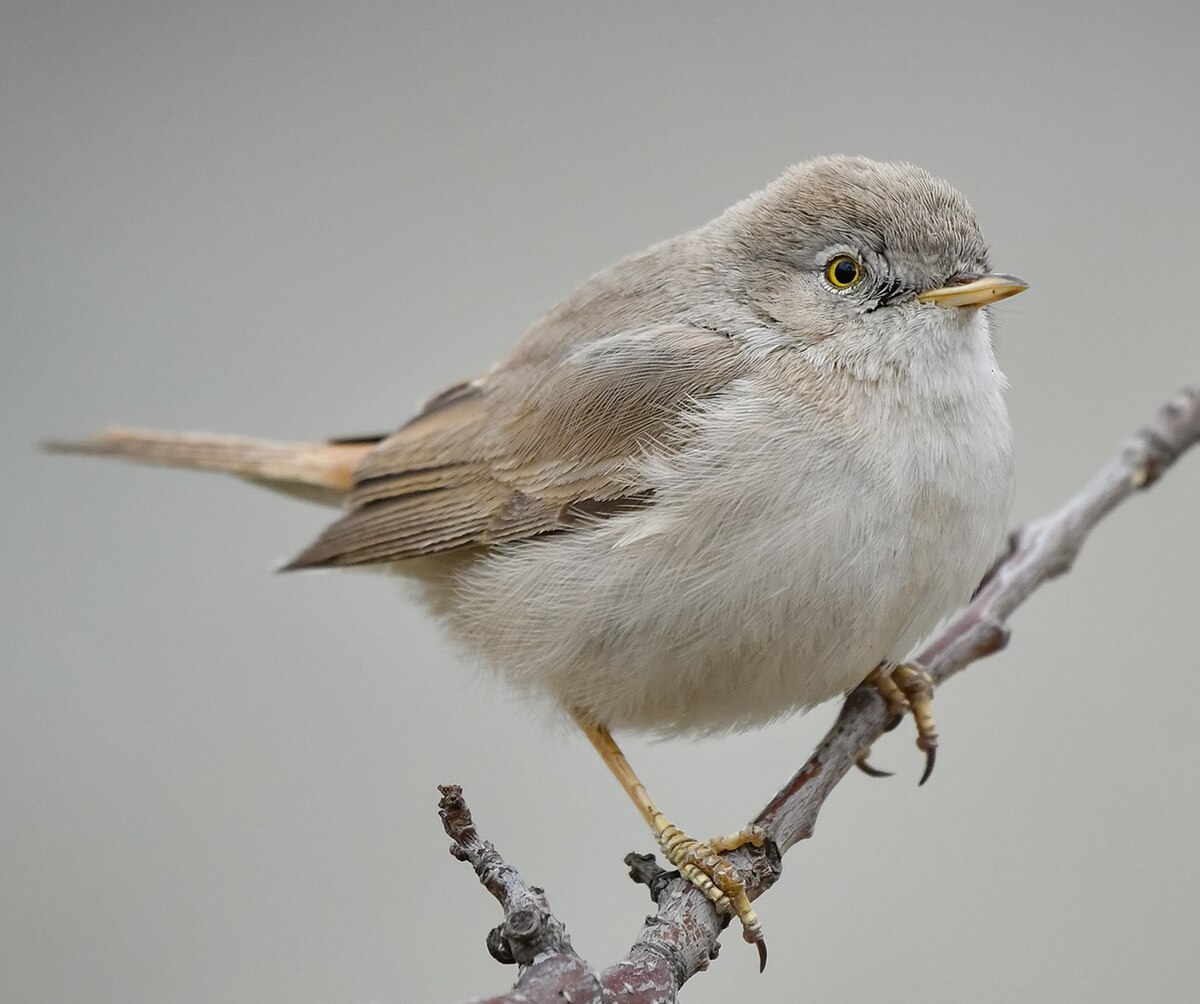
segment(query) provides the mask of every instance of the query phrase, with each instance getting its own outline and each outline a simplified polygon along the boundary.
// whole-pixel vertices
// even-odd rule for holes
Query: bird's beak
[[[983,306],[1017,294],[1028,288],[1028,284],[1018,277],[1006,274],[988,274],[968,281],[943,287],[927,290],[918,294],[918,301],[950,307],[973,306]]]

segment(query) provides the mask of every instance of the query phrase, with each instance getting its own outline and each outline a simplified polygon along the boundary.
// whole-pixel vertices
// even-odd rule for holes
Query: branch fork
[[[458,785],[443,785],[439,808],[454,856],[471,863],[484,887],[502,904],[505,920],[488,935],[488,949],[497,960],[520,966],[515,990],[480,1003],[486,1004],[671,1004],[686,981],[717,957],[719,936],[727,922],[692,885],[658,866],[652,855],[627,854],[631,879],[647,886],[656,906],[624,959],[597,973],[573,949],[564,926],[554,915],[543,890],[526,882],[477,831]],[[1087,485],[1058,510],[1017,530],[966,608],[915,657],[936,687],[972,663],[1005,648],[1009,637],[1008,617],[1042,584],[1069,571],[1094,525],[1134,492],[1153,486],[1183,452],[1200,441],[1200,386],[1186,388],[1160,408],[1150,424],[1128,439]],[[752,901],[779,879],[782,854],[812,834],[823,802],[864,751],[887,730],[888,705],[873,686],[860,686],[848,695],[833,726],[808,759],[753,820],[769,836],[764,848],[743,847],[727,855],[742,877]]]

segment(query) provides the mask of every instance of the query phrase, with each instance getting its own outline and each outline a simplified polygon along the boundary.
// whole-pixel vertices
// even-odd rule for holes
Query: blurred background
[[[33,443],[118,423],[301,439],[389,430],[433,392],[492,363],[541,311],[613,259],[703,222],[800,159],[835,151],[914,161],[949,179],[974,202],[998,268],[1028,277],[1032,291],[994,310],[1018,448],[1017,522],[1057,506],[1182,383],[1200,379],[1196,264],[1200,259],[1200,64],[1195,57],[1200,8],[1190,3],[705,4],[79,3],[4,0],[0,58],[2,157],[3,660],[0,702],[0,997],[14,1001],[454,1002],[504,989],[513,976],[486,956],[483,938],[500,914],[467,867],[450,859],[435,811],[437,782],[461,782],[485,835],[547,892],[583,955],[601,965],[623,955],[650,903],[623,875],[622,854],[651,847],[641,821],[583,739],[554,731],[474,673],[387,577],[349,573],[272,575],[326,523],[328,512],[220,478],[36,454]],[[1200,814],[1197,572],[1200,452],[1101,526],[1074,570],[1019,611],[1010,648],[951,683],[937,699],[943,755],[926,788],[907,725],[876,747],[895,779],[847,778],[761,908],[773,960],[764,976],[735,933],[683,1000],[1102,1001],[1197,999]],[[671,816],[699,835],[733,829],[767,801],[833,720],[832,705],[760,732],[698,743],[629,741],[628,754]]]

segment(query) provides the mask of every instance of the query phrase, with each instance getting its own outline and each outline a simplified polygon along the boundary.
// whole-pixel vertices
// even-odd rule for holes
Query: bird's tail
[[[353,469],[380,437],[340,440],[323,443],[284,443],[239,437],[188,433],[165,433],[115,428],[90,439],[73,442],[52,441],[42,445],[49,452],[115,457],[139,463],[229,473],[284,493],[328,505],[340,506],[353,484]]]

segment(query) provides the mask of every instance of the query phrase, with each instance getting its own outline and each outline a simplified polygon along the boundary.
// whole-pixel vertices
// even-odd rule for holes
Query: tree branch
[[[649,856],[627,855],[632,878],[648,886],[659,910],[648,919],[625,958],[597,974],[573,951],[563,925],[554,917],[542,890],[527,884],[490,845],[479,838],[458,786],[443,786],[442,816],[455,856],[471,862],[485,887],[502,903],[506,920],[488,936],[488,948],[499,961],[518,963],[521,968],[515,990],[482,1004],[591,1004],[664,1004],[675,1001],[679,988],[717,956],[718,938],[725,924],[702,894],[672,872],[663,872]],[[1153,484],[1184,451],[1200,441],[1200,386],[1186,388],[1162,408],[1148,425],[1125,442],[1093,479],[1058,511],[1019,528],[970,603],[917,657],[937,686],[973,662],[1004,648],[1009,637],[1008,618],[1039,586],[1069,570],[1093,527],[1123,500]],[[804,765],[754,819],[770,836],[765,849],[743,848],[728,855],[745,880],[751,900],[765,892],[780,876],[779,856],[813,833],[818,813],[830,792],[885,729],[888,709],[874,688],[863,686],[849,694],[834,725]]]
[[[543,984],[554,989],[560,1002],[565,991],[577,1002],[600,1000],[598,983],[594,974],[573,949],[564,926],[554,915],[543,890],[527,883],[515,869],[505,863],[492,844],[480,839],[459,785],[442,785],[439,812],[446,833],[453,841],[450,848],[452,855],[471,864],[484,887],[499,901],[504,911],[504,921],[488,933],[486,943],[489,953],[502,964],[517,964],[520,968],[519,983],[535,986]]]

